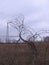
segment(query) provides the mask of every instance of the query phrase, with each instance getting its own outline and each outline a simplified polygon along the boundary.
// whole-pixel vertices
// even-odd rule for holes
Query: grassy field
[[[35,55],[33,54],[33,50],[31,48],[29,44],[25,43],[20,43],[22,44],[18,43],[17,44],[11,43],[13,44],[9,43],[0,43],[0,65],[49,65],[49,43],[47,42],[37,42],[35,43],[34,43],[36,47],[37,51],[37,54]]]

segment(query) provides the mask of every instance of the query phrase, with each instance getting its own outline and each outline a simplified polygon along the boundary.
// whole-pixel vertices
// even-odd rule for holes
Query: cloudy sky
[[[0,33],[4,33],[2,32],[6,30],[6,24],[8,20],[8,18],[13,17],[11,16],[16,16],[17,14],[22,13],[24,15],[25,19],[24,20],[25,24],[31,28],[35,29],[36,30],[43,28],[48,29],[49,29],[49,0],[0,0]]]

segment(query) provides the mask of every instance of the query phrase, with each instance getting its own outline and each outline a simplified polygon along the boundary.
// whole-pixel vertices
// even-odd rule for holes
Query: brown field
[[[22,44],[18,43],[17,44],[11,43],[13,44],[9,43],[0,43],[0,65],[49,65],[49,43],[47,42],[37,42],[35,43],[34,43],[36,47],[37,51],[37,54],[35,55],[33,54],[33,50],[31,49],[29,44],[25,43],[20,43]]]

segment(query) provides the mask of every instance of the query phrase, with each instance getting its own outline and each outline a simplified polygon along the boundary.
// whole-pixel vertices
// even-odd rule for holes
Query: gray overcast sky
[[[49,30],[49,0],[0,0],[0,31],[2,31],[3,32],[6,27],[6,22],[9,20],[7,19],[13,16],[16,16],[17,14],[22,13],[25,17],[25,23],[27,26],[31,26],[30,27],[35,29],[36,30],[40,29],[41,28],[48,28]]]

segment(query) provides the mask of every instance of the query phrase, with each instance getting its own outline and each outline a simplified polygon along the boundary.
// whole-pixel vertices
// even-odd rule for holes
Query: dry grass
[[[12,43],[8,44],[9,43],[5,44],[7,43],[2,44],[4,43],[1,44],[0,42],[0,65],[49,65],[49,43],[47,42],[48,43],[43,42],[41,43],[35,43],[37,50],[37,54],[38,55],[34,56],[34,60],[33,57],[33,53],[31,52],[33,52],[30,47],[29,44],[24,44],[26,43],[23,44],[18,43],[20,44],[10,44]]]
[[[24,64],[28,65],[28,62],[30,65],[32,58],[32,52],[28,45],[26,44],[0,44],[0,65],[26,65]]]

